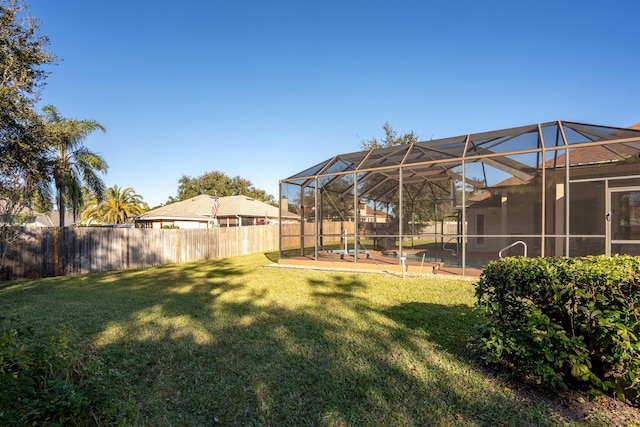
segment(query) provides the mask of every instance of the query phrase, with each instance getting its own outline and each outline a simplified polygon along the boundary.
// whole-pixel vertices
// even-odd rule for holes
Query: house
[[[16,206],[17,211],[12,213],[4,211],[6,210],[10,210],[5,201],[0,201],[0,223],[12,223],[10,224],[32,227],[58,227],[60,223],[60,216],[58,211],[51,211],[43,213],[39,213],[33,210],[32,208],[24,206]],[[65,225],[70,226],[75,225],[76,220],[71,212],[67,211],[65,214]]]
[[[35,214],[35,218],[33,222],[27,225],[38,227],[58,227],[60,224],[60,215],[58,211],[50,211],[48,212]],[[65,226],[71,226],[76,225],[77,220],[72,213],[67,211],[65,214]]]
[[[16,204],[10,204],[5,200],[0,200],[0,224],[25,225],[33,222],[36,214],[32,209]]]
[[[640,172],[640,145],[634,142],[626,144],[593,145],[556,152],[544,165],[544,184],[540,172],[530,176],[513,176],[487,187],[467,200],[467,217],[468,235],[473,236],[468,241],[468,250],[479,252],[497,252],[508,239],[487,237],[502,235],[514,236],[523,241],[535,252],[539,252],[541,247],[539,235],[545,233],[545,253],[562,254],[568,252],[574,256],[607,253],[610,246],[611,253],[639,254],[640,248],[640,191],[638,176]],[[568,244],[559,236],[566,232],[567,224],[570,237]],[[566,180],[567,156],[571,174],[568,188]],[[640,131],[640,122],[627,128]],[[628,136],[621,130],[611,135]],[[544,202],[539,196],[543,190],[546,195]],[[563,200],[568,196],[569,210]]]
[[[385,223],[388,217],[387,213],[383,211],[378,209],[374,209],[364,202],[358,203],[359,212],[358,217],[360,221],[370,223]]]
[[[205,194],[167,205],[147,212],[134,218],[136,228],[160,228],[167,227],[190,228],[210,228],[219,226],[228,227],[277,223],[281,214],[279,208],[243,195],[220,197],[211,196]],[[300,219],[293,213],[283,212],[283,219]]]
[[[283,223],[290,222],[292,217],[298,222],[300,217],[304,217],[304,222],[314,222],[316,215],[316,209],[312,206],[302,209],[297,206],[292,206],[292,209],[289,209],[288,200],[286,197],[282,197],[280,206],[283,210],[283,216],[288,213],[294,216],[288,218],[283,217]],[[358,221],[365,223],[386,223],[388,215],[387,212],[377,209],[372,208],[365,200],[358,203]],[[347,221],[355,221],[353,212],[345,212],[343,216],[338,210],[329,208],[327,213],[325,210],[325,218],[331,217],[336,218],[341,218]],[[295,210],[295,214],[291,213]]]

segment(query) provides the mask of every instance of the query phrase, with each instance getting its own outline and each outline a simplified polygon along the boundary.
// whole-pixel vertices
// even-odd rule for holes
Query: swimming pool
[[[403,256],[405,256],[407,260],[419,262],[440,263],[445,267],[456,268],[462,268],[462,259],[460,256],[441,254],[431,254],[427,252],[417,252],[415,253],[404,253]],[[486,265],[486,264],[479,261],[471,261],[467,259],[466,262],[466,267],[483,269]],[[381,256],[398,259],[399,257],[398,252],[383,252]]]

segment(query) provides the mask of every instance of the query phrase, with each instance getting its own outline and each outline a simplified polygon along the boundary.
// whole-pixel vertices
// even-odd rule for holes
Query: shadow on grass
[[[334,296],[339,297],[352,296],[351,294],[357,291],[365,290],[367,286],[354,275],[348,275],[334,274],[330,283],[325,280],[317,279],[310,279],[306,281],[314,290],[313,296],[318,297],[325,297]],[[328,290],[326,291],[320,290],[321,286]]]
[[[273,263],[277,263],[279,259],[279,252],[277,251],[272,251],[270,252],[265,252],[264,255],[269,261]]]
[[[405,326],[408,331],[422,330],[431,342],[452,354],[470,361],[476,360],[476,344],[479,338],[474,326],[479,323],[480,319],[472,308],[466,305],[456,305],[448,306],[419,302],[408,302],[391,307],[381,312],[391,319]]]
[[[523,412],[524,405],[480,385],[480,378],[467,368],[450,368],[456,361],[445,354],[432,353],[415,344],[415,336],[410,333],[396,334],[386,325],[376,324],[373,316],[366,316],[370,327],[356,334],[350,325],[353,314],[317,306],[304,312],[275,308],[266,308],[251,301],[221,305],[217,311],[217,315],[254,313],[250,326],[235,322],[215,332],[216,344],[196,346],[189,342],[176,342],[172,338],[178,331],[170,329],[155,343],[145,343],[148,362],[133,380],[143,385],[139,393],[147,399],[146,406],[156,408],[147,420],[152,424],[176,423],[199,424],[215,419],[226,425],[430,425],[481,424],[517,425],[538,423]],[[179,369],[166,369],[177,362]]]
[[[446,306],[421,302],[403,302],[387,307],[373,302],[366,294],[373,291],[362,275],[319,274],[315,272],[280,272],[276,283],[263,283],[266,272],[254,264],[219,260],[209,262],[128,272],[53,279],[43,282],[39,289],[0,287],[0,312],[48,322],[67,321],[95,339],[93,344],[109,363],[116,364],[132,386],[142,419],[150,425],[408,425],[550,425],[543,410],[537,411],[493,388],[466,362],[475,319],[470,308],[462,305]],[[296,292],[309,295],[296,304],[291,301]]]

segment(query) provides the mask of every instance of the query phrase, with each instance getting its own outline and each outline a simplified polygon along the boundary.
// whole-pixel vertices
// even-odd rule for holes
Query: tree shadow
[[[118,362],[118,369],[128,380],[143,421],[149,425],[511,425],[536,425],[548,418],[532,419],[529,406],[486,384],[467,362],[475,317],[470,306],[445,306],[420,302],[401,303],[384,308],[367,297],[370,287],[359,275],[325,274],[305,272],[281,276],[288,286],[275,298],[268,284],[256,285],[266,272],[228,259],[186,265],[157,267],[146,270],[56,278],[23,286],[0,285],[0,312],[44,323],[70,322],[93,341],[89,344],[108,361]],[[301,287],[310,297],[298,306],[287,304],[287,287],[293,291]],[[46,309],[52,306],[60,307],[52,316]]]
[[[268,251],[270,252],[265,252],[264,255],[269,261],[273,263],[277,263],[279,259],[279,251]]]
[[[367,286],[355,275],[332,274],[330,283],[321,279],[311,278],[307,280],[307,283],[317,291],[313,294],[316,296],[328,296],[334,294],[337,296],[354,296],[350,295],[356,291],[366,290]],[[330,290],[330,292],[322,292],[322,288]],[[337,287],[338,292],[334,292]]]
[[[435,360],[414,344],[415,337],[412,333],[394,334],[393,327],[383,324],[355,339],[345,335],[354,314],[337,312],[326,317],[326,304],[310,307],[303,311],[264,306],[257,301],[221,304],[215,310],[214,316],[251,314],[254,320],[247,325],[236,322],[208,332],[216,336],[215,344],[198,345],[188,342],[175,343],[176,330],[170,329],[155,344],[147,342],[149,361],[133,380],[142,384],[149,403],[163,401],[161,416],[157,412],[148,421],[152,424],[170,422],[201,423],[215,418],[225,425],[441,425],[488,424],[511,425],[536,424],[521,411],[526,405],[487,388],[478,396],[478,387],[470,387],[480,379],[466,368],[454,373],[445,366],[456,363],[455,359]],[[182,419],[174,414],[185,416],[194,408],[201,408],[202,414]],[[402,349],[408,362],[397,360],[393,353]],[[177,362],[181,364],[180,370],[167,370],[166,365]],[[362,314],[369,325],[376,322],[373,314]],[[170,349],[164,347],[166,342],[172,342]],[[177,390],[192,390],[186,395]]]
[[[474,326],[480,322],[480,318],[472,307],[460,304],[447,306],[421,302],[408,302],[393,306],[381,312],[383,314],[396,322],[405,326],[410,330],[424,332],[430,341],[451,354],[469,361],[478,360],[476,344],[481,337]]]

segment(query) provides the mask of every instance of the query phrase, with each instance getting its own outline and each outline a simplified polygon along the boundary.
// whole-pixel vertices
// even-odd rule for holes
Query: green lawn
[[[0,313],[10,325],[29,324],[36,328],[69,326],[78,332],[78,347],[101,358],[125,378],[137,423],[155,426],[235,425],[280,426],[319,425],[335,426],[576,425],[541,404],[524,400],[479,370],[473,346],[478,341],[472,282],[459,279],[402,277],[386,274],[331,272],[269,267],[268,253],[241,257],[126,272],[115,272],[0,284]]]

